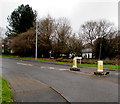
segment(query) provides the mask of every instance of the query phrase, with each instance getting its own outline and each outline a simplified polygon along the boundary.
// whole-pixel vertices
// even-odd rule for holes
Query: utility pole
[[[38,46],[37,47],[38,44],[38,31],[37,27],[38,29],[37,19],[36,17],[36,46],[35,55],[35,59],[37,59],[37,52],[38,48],[37,50]]]

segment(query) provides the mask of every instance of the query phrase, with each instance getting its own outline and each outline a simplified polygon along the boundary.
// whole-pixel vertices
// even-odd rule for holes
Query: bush
[[[56,59],[56,61],[65,62],[67,62],[72,63],[72,59],[67,59],[60,58]]]
[[[120,61],[120,60],[116,59],[111,60],[107,58],[104,60],[103,59],[103,64],[105,64],[109,65],[107,64],[112,65],[118,65]],[[97,64],[98,63],[98,59],[82,59],[81,62],[83,64]],[[59,59],[55,59],[55,61],[64,62],[72,63],[73,61],[73,59],[69,59],[57,58]],[[77,60],[78,63],[80,63],[80,60]]]
[[[118,65],[120,60],[116,59],[111,60],[107,58],[108,59],[103,60],[104,64],[109,64],[114,65]]]

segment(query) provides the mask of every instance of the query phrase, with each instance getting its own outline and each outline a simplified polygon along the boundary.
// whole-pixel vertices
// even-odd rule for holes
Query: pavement
[[[26,61],[24,60],[3,58],[2,61],[2,76],[10,83],[13,90],[14,96],[14,100],[17,102],[67,102],[65,103],[72,102],[118,102],[118,74],[117,70],[111,71],[110,70],[110,75],[104,76],[96,76],[92,73],[97,70],[95,69],[97,68],[80,67],[81,71],[82,72],[77,72],[71,71],[69,70],[71,66],[62,65],[50,63],[36,62]]]
[[[3,75],[6,80],[7,78],[7,80],[11,85],[12,90],[14,95],[14,101],[17,102],[66,102],[66,100],[56,91],[51,88],[47,85],[37,80],[33,79],[28,76],[27,77],[24,73],[20,73],[18,74],[7,74]]]

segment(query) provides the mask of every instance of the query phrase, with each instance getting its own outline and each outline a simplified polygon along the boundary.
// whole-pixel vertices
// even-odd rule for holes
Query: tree
[[[101,59],[104,59],[109,57],[110,56],[109,51],[110,51],[110,47],[109,44],[108,39],[103,38],[99,38],[95,40],[94,45],[94,50],[95,58],[99,59],[97,58]]]
[[[115,29],[114,25],[111,23],[104,20],[99,21],[98,22],[96,21],[89,21],[82,25],[80,29],[80,34],[79,32],[80,36],[85,40],[83,41],[87,41],[87,43],[90,43],[92,50],[93,48],[93,42],[99,37],[104,37],[104,38],[109,36],[114,33]]]
[[[16,36],[12,37],[11,41],[10,46],[9,46],[12,51],[13,51],[15,55],[24,56],[34,56],[35,54],[35,29],[33,28],[31,29],[26,32],[19,34]]]
[[[7,17],[9,24],[10,25],[6,28],[8,29],[6,33],[6,35],[9,35],[7,36],[15,34],[19,34],[23,32],[25,32],[29,29],[31,28],[29,27],[33,27],[33,22],[34,24],[37,15],[35,10],[34,10],[28,5],[23,5],[23,3],[20,7],[19,5],[18,8],[13,11],[9,17],[8,15],[8,19]]]
[[[78,38],[77,38],[75,34],[72,36],[71,35],[68,41],[69,52],[75,54],[75,56],[79,56],[81,53],[82,47],[83,49],[82,45],[82,41]]]
[[[110,52],[110,58],[119,58],[120,60],[120,54],[119,56],[120,50],[120,32],[119,30],[117,35],[116,33],[116,36],[110,40],[109,39],[110,51],[109,54]]]
[[[79,37],[81,37],[85,40],[83,41],[87,41],[87,43],[90,43],[92,48],[93,46],[93,40],[96,39],[97,34],[96,29],[97,31],[97,26],[98,26],[97,22],[92,21],[88,21],[90,22],[87,22],[81,26],[81,30],[79,34],[82,35]]]
[[[55,42],[53,49],[55,56],[58,57],[62,54],[67,54],[69,51],[68,46],[67,42],[68,44],[68,40],[71,34],[71,30],[72,32],[71,27],[69,21],[65,18],[59,18],[56,22],[55,35],[54,44]]]
[[[53,35],[55,28],[55,26],[54,19],[52,19],[49,15],[45,18],[41,19],[38,23],[38,52],[39,56],[42,55],[45,57],[49,57],[49,53],[52,49],[52,43]]]

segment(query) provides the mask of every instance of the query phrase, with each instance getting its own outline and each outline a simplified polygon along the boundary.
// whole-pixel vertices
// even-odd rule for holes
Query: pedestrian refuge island
[[[74,57],[73,60],[73,65],[71,69],[70,67],[70,70],[75,71],[80,71],[80,68],[77,67],[77,61],[79,58],[80,62],[81,65],[81,61],[82,57]]]

